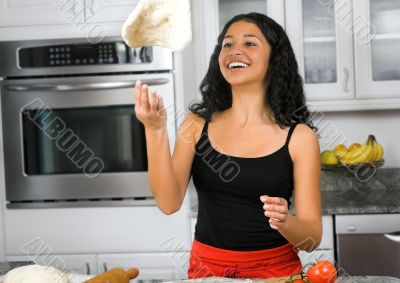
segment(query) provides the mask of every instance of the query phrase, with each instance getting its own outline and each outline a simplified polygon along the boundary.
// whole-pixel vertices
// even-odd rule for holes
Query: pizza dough
[[[192,38],[191,23],[190,0],[141,0],[131,14],[129,15],[122,28],[122,36],[125,42],[130,46],[136,48],[146,46],[159,46],[168,48],[172,51],[179,51],[185,48],[190,42]]]
[[[68,277],[62,272],[58,269],[50,266],[45,266],[34,264],[36,265],[28,265],[19,267],[11,270],[5,275],[3,283],[69,283]]]

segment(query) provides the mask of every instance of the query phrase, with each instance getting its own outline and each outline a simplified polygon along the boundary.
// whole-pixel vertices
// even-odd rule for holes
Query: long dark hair
[[[200,85],[200,91],[203,98],[201,102],[196,102],[189,106],[189,110],[208,121],[210,121],[213,113],[225,110],[232,106],[232,94],[230,85],[223,76],[220,70],[218,59],[222,46],[222,42],[229,27],[234,23],[238,21],[244,21],[256,24],[264,35],[271,47],[271,53],[268,70],[264,80],[267,93],[265,103],[271,110],[271,119],[282,128],[297,123],[305,123],[316,132],[317,129],[309,119],[310,113],[306,105],[302,79],[298,72],[298,67],[292,47],[288,38],[282,27],[266,15],[258,13],[250,13],[237,15],[227,22],[218,38],[217,44],[211,57],[208,70]]]

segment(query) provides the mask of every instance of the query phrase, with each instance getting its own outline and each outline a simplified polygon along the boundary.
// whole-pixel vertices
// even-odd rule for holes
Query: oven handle
[[[120,89],[127,88],[131,88],[135,86],[136,81],[122,81],[120,82],[102,82],[94,83],[72,84],[54,84],[56,85],[48,84],[43,84],[21,85],[9,85],[5,87],[6,90],[11,91],[53,91],[57,92],[66,91],[80,91],[103,90]],[[141,80],[142,84],[146,84],[150,86],[161,85],[169,83],[169,78],[156,78],[154,79],[145,79]]]

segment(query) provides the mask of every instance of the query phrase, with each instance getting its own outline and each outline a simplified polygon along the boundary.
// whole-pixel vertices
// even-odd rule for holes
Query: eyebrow
[[[244,34],[243,37],[254,37],[261,41],[261,39],[256,36],[257,35],[249,34]],[[228,38],[232,38],[235,36],[231,35],[227,35],[223,37],[225,38],[223,39]]]

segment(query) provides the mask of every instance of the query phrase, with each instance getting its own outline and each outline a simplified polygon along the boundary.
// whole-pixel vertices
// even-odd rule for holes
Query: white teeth
[[[231,68],[235,67],[240,66],[245,68],[248,67],[248,64],[247,64],[240,62],[232,62],[230,63],[229,63],[228,67]]]

